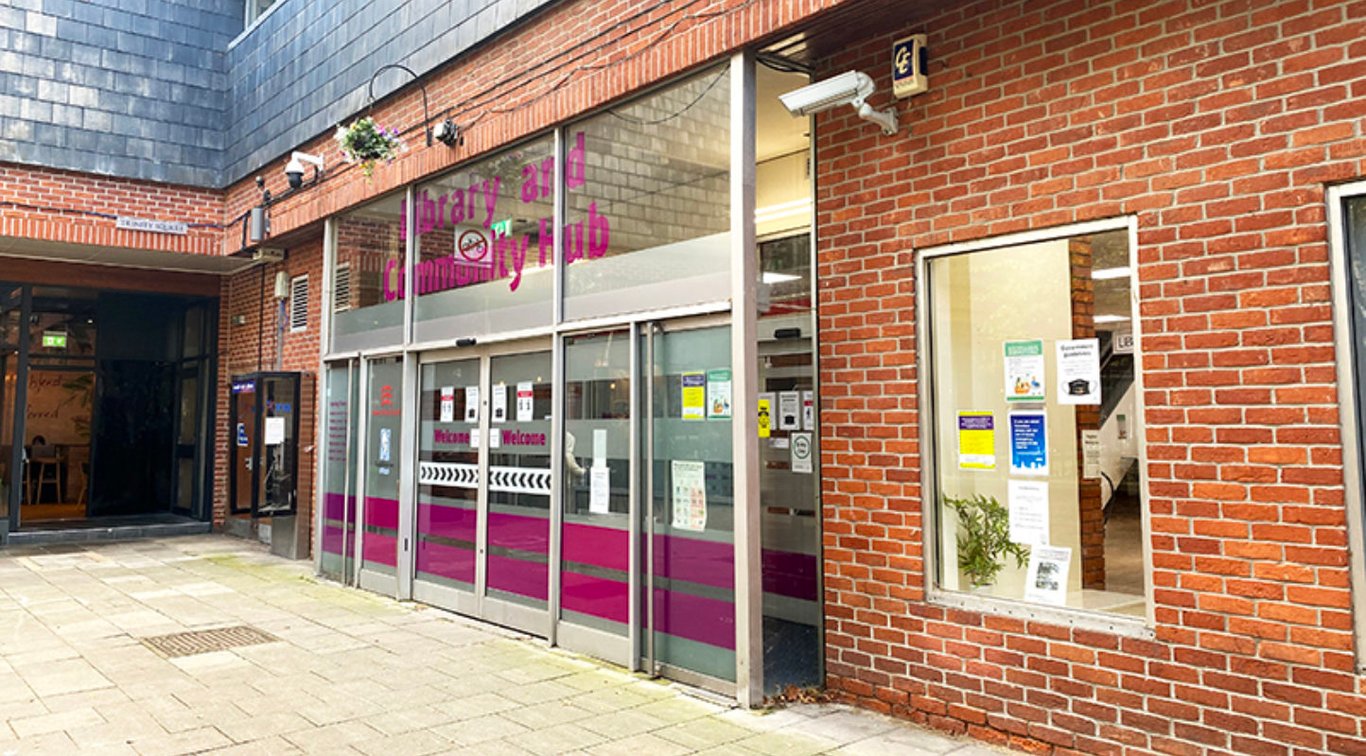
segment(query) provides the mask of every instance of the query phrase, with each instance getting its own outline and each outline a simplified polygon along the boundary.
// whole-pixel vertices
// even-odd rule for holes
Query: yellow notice
[[[972,411],[958,412],[958,444],[959,448],[958,465],[960,470],[996,470],[994,418],[992,412]]]
[[[681,376],[682,392],[682,420],[704,420],[706,415],[705,409],[706,405],[705,387],[706,387],[705,373],[701,371],[683,372]]]
[[[758,412],[758,438],[769,438],[771,434],[772,422],[772,416],[773,394],[769,393],[759,394],[757,402]]]

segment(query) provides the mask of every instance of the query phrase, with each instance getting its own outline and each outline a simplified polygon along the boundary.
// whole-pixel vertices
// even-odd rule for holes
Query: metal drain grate
[[[243,625],[238,626],[186,632],[143,638],[142,643],[164,657],[173,658],[226,650],[237,647],[256,645],[279,641],[276,637],[255,628]]]

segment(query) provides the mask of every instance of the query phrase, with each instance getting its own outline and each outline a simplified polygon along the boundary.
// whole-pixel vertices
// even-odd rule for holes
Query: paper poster
[[[593,467],[606,467],[607,446],[608,430],[601,428],[593,429],[592,453]]]
[[[1047,481],[1038,481],[1009,479],[1008,487],[1009,538],[1012,542],[1029,545],[1048,545],[1050,536],[1049,527],[1049,485]]]
[[[590,473],[590,489],[589,512],[596,514],[607,514],[610,510],[610,468],[605,465],[592,467]]]
[[[378,462],[391,462],[392,452],[391,443],[392,429],[388,428],[379,428],[379,437]]]
[[[732,418],[732,374],[730,370],[725,370],[711,370],[707,372],[707,418]]]
[[[1035,546],[1031,548],[1025,590],[1024,600],[1055,605],[1065,605],[1072,549],[1068,547],[1044,546]]]
[[[491,391],[491,402],[492,422],[497,423],[501,423],[507,421],[507,388],[506,384],[501,382],[492,386]]]
[[[482,432],[480,428],[471,429],[469,445],[471,449],[479,449],[481,442]]]
[[[800,392],[796,391],[784,391],[778,393],[778,406],[779,410],[778,425],[779,430],[800,430],[801,411]]]
[[[501,445],[501,434],[499,430],[490,428],[489,445],[489,449],[498,449]]]
[[[1008,341],[1004,342],[1005,395],[1008,402],[1042,402],[1045,398],[1045,365],[1043,347],[1043,340]]]
[[[706,520],[705,463],[700,461],[672,460],[672,526],[676,529],[695,531],[705,531]]]
[[[815,422],[814,391],[802,391],[802,430],[815,431]]]
[[[957,415],[958,431],[958,466],[960,470],[996,470],[994,417],[993,413],[980,411],[961,411]]]
[[[1059,403],[1067,405],[1095,405],[1101,403],[1099,340],[1092,339],[1061,340],[1056,343]]]
[[[286,431],[286,417],[267,417],[265,420],[265,436],[264,443],[268,446],[284,444]]]
[[[1048,470],[1046,417],[1043,411],[1018,411],[1009,413],[1010,473],[1014,475],[1047,476]]]
[[[1083,477],[1093,479],[1101,477],[1100,465],[1101,443],[1099,430],[1081,430],[1081,437],[1083,460]]]
[[[786,436],[775,436],[770,439],[770,444],[773,449],[785,450],[789,448],[789,438]]]
[[[793,473],[811,474],[813,470],[813,460],[814,446],[811,433],[804,432],[791,435],[790,460],[790,468]]]
[[[690,371],[681,373],[682,419],[691,421],[702,420],[706,417],[706,376],[704,372],[698,371]]]
[[[450,423],[454,421],[455,404],[455,388],[451,386],[440,387],[439,422],[446,423]]]
[[[771,391],[757,394],[758,434],[758,438],[769,438],[773,424],[772,413],[775,396]]]
[[[465,390],[465,409],[464,420],[468,423],[479,423],[480,394],[478,386],[467,386]]]
[[[516,422],[529,422],[533,420],[534,406],[534,387],[532,382],[518,382],[516,389]]]

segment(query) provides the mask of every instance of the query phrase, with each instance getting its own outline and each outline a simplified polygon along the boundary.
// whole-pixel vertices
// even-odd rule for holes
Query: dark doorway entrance
[[[21,291],[19,342],[10,357],[16,363],[13,395],[8,402],[9,458],[17,485],[8,492],[9,528],[68,526],[83,519],[172,514],[203,519],[206,512],[211,408],[207,393],[212,383],[215,302],[201,298],[25,285]]]

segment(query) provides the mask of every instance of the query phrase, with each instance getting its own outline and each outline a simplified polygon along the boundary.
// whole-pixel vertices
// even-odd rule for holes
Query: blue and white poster
[[[1046,415],[1043,411],[1019,411],[1009,413],[1010,471],[1013,475],[1045,476],[1049,475],[1047,449]]]

